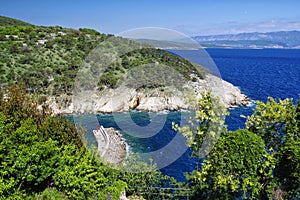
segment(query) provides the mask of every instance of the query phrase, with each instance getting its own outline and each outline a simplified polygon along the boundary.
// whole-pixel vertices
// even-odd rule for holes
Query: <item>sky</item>
[[[76,28],[85,27],[92,28],[104,33],[117,34],[121,32],[136,28],[149,27],[158,27],[171,29],[181,32],[190,36],[203,35],[232,34],[247,32],[266,32],[277,31],[300,30],[300,0],[89,0],[84,1],[74,0],[1,0],[0,7],[0,15],[16,18],[37,25],[57,25],[65,27]]]

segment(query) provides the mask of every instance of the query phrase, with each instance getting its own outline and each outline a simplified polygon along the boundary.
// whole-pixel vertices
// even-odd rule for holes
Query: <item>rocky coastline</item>
[[[119,166],[126,158],[129,150],[128,145],[125,140],[119,132],[119,131],[113,128],[104,128],[101,126],[99,130],[94,130],[93,132],[98,146],[98,150],[101,155],[105,161],[115,166]],[[99,134],[102,130],[103,134]]]
[[[201,92],[206,91],[211,91],[213,95],[219,98],[221,104],[228,108],[236,106],[246,106],[251,103],[251,99],[240,92],[239,88],[213,75],[207,75],[205,79],[199,79],[196,81],[190,81],[183,85],[184,91],[173,87],[165,88],[154,88],[141,91],[131,88],[127,88],[107,89],[99,93],[92,91],[85,91],[76,96],[76,95],[70,96],[50,97],[46,102],[52,109],[55,114],[63,114],[100,113],[125,112],[132,110],[135,110],[151,112],[157,112],[167,110],[171,111],[184,110],[193,110],[192,105],[188,103],[188,97],[193,97],[195,101],[199,98],[201,98]],[[110,139],[109,145],[107,145],[96,138],[98,145],[98,152],[103,153],[100,145],[107,147],[106,152],[103,157],[105,161],[116,166],[120,165],[126,158],[128,151],[128,146],[118,131],[112,128],[105,128],[107,134]]]
[[[195,101],[201,97],[201,92],[206,91],[212,91],[212,94],[220,99],[220,103],[228,108],[236,106],[247,106],[252,101],[246,95],[242,94],[240,90],[232,84],[212,75],[207,75],[205,79],[199,79],[195,82],[189,81],[183,86],[184,90],[180,90],[174,87],[162,88],[154,88],[141,91],[131,88],[126,88],[106,89],[102,92],[90,91],[84,91],[77,95],[69,96],[50,97],[46,103],[48,104],[55,114],[70,114],[93,113],[102,113],[125,112],[131,110],[135,110],[151,112],[157,112],[167,110],[173,111],[182,110],[193,110],[192,105],[188,103],[192,96]]]

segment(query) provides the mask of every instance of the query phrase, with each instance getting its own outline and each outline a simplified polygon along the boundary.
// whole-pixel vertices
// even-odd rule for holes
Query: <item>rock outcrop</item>
[[[106,89],[100,92],[92,91],[84,91],[71,97],[64,96],[66,97],[49,98],[48,103],[55,113],[62,113],[66,114],[75,113],[107,113],[128,111],[132,109],[156,112],[164,110],[187,110],[191,109],[191,105],[188,102],[188,97],[201,98],[201,92],[211,90],[214,96],[219,97],[221,103],[227,107],[238,106],[244,106],[250,103],[250,99],[242,93],[238,88],[227,82],[215,76],[208,74],[205,79],[199,79],[186,82],[181,89],[173,87],[144,89],[145,90],[137,90],[133,88],[122,87],[114,89]]]

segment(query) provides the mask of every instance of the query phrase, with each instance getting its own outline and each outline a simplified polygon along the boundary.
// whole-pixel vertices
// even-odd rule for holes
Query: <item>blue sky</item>
[[[128,29],[146,27],[160,27],[172,29],[182,32],[188,35],[201,35],[222,34],[246,32],[262,32],[288,30],[300,30],[300,0],[294,0],[207,0],[127,0],[93,0],[89,1],[69,0],[1,0],[0,15],[17,18],[38,25],[60,25],[64,27],[70,27],[74,28],[87,27],[95,29],[101,32],[117,34]]]

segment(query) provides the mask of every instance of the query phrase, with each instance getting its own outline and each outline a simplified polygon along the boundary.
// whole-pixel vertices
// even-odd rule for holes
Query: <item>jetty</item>
[[[101,156],[105,161],[114,165],[117,166],[126,158],[128,149],[126,143],[122,137],[122,136],[116,129],[112,128],[105,128],[101,125],[100,127],[93,131],[94,136],[97,142],[97,148]]]

